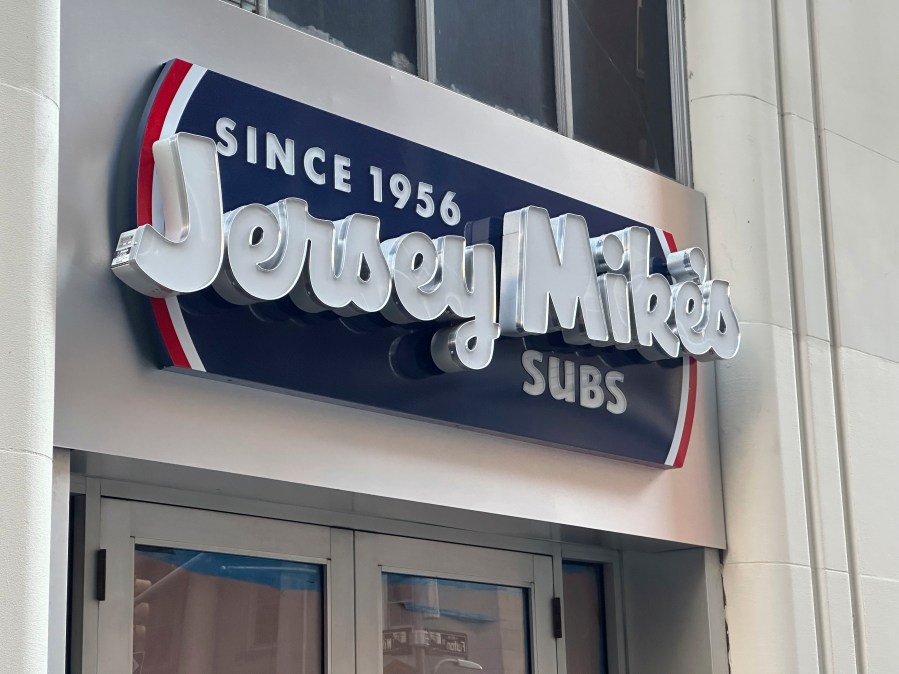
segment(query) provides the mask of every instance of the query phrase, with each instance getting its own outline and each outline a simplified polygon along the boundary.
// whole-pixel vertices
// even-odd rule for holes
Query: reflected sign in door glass
[[[458,674],[465,671],[482,671],[494,674],[531,674],[528,592],[525,588],[388,573],[383,575],[383,595],[385,599],[383,629],[383,674]]]
[[[138,545],[135,549],[134,578],[134,626],[132,671],[148,674],[323,674],[323,568],[318,565],[255,557]]]
[[[265,15],[269,18],[373,59],[413,74],[418,74],[417,51],[417,20],[415,0],[268,0]]]

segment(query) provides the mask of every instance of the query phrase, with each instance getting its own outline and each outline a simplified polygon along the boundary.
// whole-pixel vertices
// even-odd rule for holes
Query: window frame
[[[693,185],[686,79],[686,65],[683,0],[667,0],[670,76],[676,181],[689,187]],[[572,139],[574,134],[569,17],[569,0],[552,0],[555,89],[557,120],[557,133]],[[435,0],[416,0],[418,76],[431,83],[437,83],[436,68],[436,47]],[[268,0],[255,0],[255,9],[243,7],[247,0],[225,0],[264,17],[268,15]]]
[[[415,566],[406,559],[399,566],[388,563],[369,542],[401,541],[406,551],[466,548],[471,559],[495,560],[526,556],[533,560],[535,577],[542,578],[537,596],[533,586],[530,598],[548,608],[548,591],[564,602],[563,561],[603,565],[609,674],[626,674],[627,666],[622,552],[595,543],[569,544],[546,538],[468,530],[468,516],[446,520],[441,524],[404,522],[383,515],[349,514],[318,507],[269,503],[251,496],[226,496],[159,486],[73,475],[69,491],[78,504],[71,523],[73,547],[70,561],[73,585],[69,664],[73,671],[106,671],[99,665],[110,659],[101,640],[102,624],[126,625],[123,641],[131,651],[131,602],[127,611],[101,617],[101,603],[95,595],[97,549],[108,549],[110,591],[128,594],[132,588],[133,546],[138,543],[268,557],[320,564],[325,567],[325,644],[326,672],[356,671],[356,649],[339,648],[351,633],[353,643],[358,643],[356,619],[332,625],[332,616],[351,605],[357,610],[358,574],[370,577],[373,563],[387,571],[463,579],[479,576],[486,582],[525,586],[507,577],[512,572],[447,573],[431,564]],[[197,532],[199,522],[217,520],[248,524],[258,533],[221,543],[216,534],[200,528],[202,535],[185,537],[187,531]],[[302,531],[324,530],[330,531],[331,551],[301,552],[291,549],[303,539]],[[560,674],[578,674],[567,670],[564,624],[562,638],[556,640],[551,654],[542,651],[542,657],[556,658],[555,667],[545,667]],[[531,622],[532,634],[548,630],[546,613],[539,621],[532,611]],[[268,543],[259,546],[259,528],[268,532]],[[278,537],[272,531],[286,532]]]
[[[603,576],[604,606],[608,670],[610,674],[623,674],[628,671],[624,618],[624,597],[622,573],[622,552],[588,545],[563,543],[559,547],[558,559],[554,559],[553,569],[556,577],[557,596],[561,597],[563,604],[563,617],[565,598],[563,576],[563,563],[568,562],[602,566]],[[559,674],[577,674],[567,671],[565,636],[567,631],[563,623],[562,638],[559,645]]]
[[[384,603],[382,575],[389,573],[491,584],[523,589],[527,596],[526,608],[529,645],[530,671],[536,674],[561,674],[557,669],[559,647],[552,630],[552,597],[557,595],[553,555],[393,535],[361,531],[355,531],[356,661],[358,674],[380,674],[383,670],[383,657],[372,658],[370,653],[379,652],[382,635]]]
[[[690,146],[688,107],[686,79],[686,60],[683,0],[667,0],[670,82],[671,87],[672,117],[676,181],[692,188],[692,162]],[[553,0],[555,38],[557,115],[559,120],[559,133],[573,139],[573,93],[571,79],[569,12],[569,0]],[[436,0],[418,0],[418,2],[433,2]]]
[[[341,646],[353,639],[353,628],[343,617],[354,610],[352,533],[343,529],[205,509],[187,509],[175,505],[101,497],[95,511],[100,517],[97,548],[106,551],[105,590],[103,598],[95,597],[95,602],[84,601],[84,625],[91,624],[91,614],[96,613],[96,633],[86,634],[97,645],[88,650],[97,654],[95,662],[84,661],[82,669],[100,674],[125,671],[132,656],[134,564],[135,548],[139,545],[180,548],[194,551],[244,555],[264,559],[283,560],[318,565],[323,569],[322,618],[322,657],[325,672],[355,671],[355,652]]]

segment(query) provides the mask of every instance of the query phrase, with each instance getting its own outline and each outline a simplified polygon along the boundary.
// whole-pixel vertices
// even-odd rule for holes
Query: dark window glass
[[[574,133],[576,139],[669,176],[675,176],[667,4],[667,0],[569,0],[569,12]]]
[[[394,67],[414,74],[418,73],[416,32],[417,24],[415,0],[295,0],[269,0],[266,15],[272,19]]]
[[[436,71],[438,83],[446,87],[549,128],[557,129],[552,16],[551,0],[435,0],[436,52]]]
[[[567,668],[569,672],[580,674],[608,674],[606,636],[604,584],[602,565],[563,562],[563,582],[564,628]]]
[[[676,178],[667,0],[567,0],[568,14],[573,129],[569,132],[575,139],[668,176]],[[434,45],[428,45],[437,84],[550,129],[558,129],[553,9],[553,0],[434,0]],[[419,42],[416,0],[226,0],[302,31],[413,74],[419,74]]]

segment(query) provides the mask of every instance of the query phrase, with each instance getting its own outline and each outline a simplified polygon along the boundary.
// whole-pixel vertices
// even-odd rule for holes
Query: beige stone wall
[[[899,188],[899,43],[894,34],[899,18],[899,4],[886,0],[685,0],[691,125],[696,187],[708,196],[711,258],[715,275],[732,280],[734,297],[743,325],[744,343],[740,357],[717,368],[728,547],[724,567],[731,668],[735,674],[814,672],[892,672],[899,660],[899,640],[890,635],[899,618],[899,451],[899,284],[893,266],[899,257],[896,215],[892,203]]]
[[[55,333],[56,244],[59,71],[59,4],[54,1],[4,3],[0,17],[0,674],[44,674],[47,670],[50,561],[50,533]]]

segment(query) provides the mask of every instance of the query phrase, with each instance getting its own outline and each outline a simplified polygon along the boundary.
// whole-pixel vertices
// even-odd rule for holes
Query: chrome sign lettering
[[[584,218],[569,213],[552,219],[546,211],[532,206],[505,214],[497,323],[495,248],[485,243],[470,245],[460,236],[431,237],[416,231],[381,242],[379,218],[355,212],[337,221],[314,218],[305,200],[287,197],[273,204],[248,204],[223,214],[217,143],[210,138],[180,132],[152,144],[164,215],[165,233],[147,224],[121,234],[111,268],[122,281],[147,296],[161,298],[196,292],[210,286],[224,299],[239,306],[288,298],[301,310],[314,313],[330,310],[341,316],[378,313],[397,325],[425,320],[447,323],[431,340],[431,357],[443,372],[479,370],[490,365],[498,336],[520,337],[561,331],[566,344],[637,349],[649,361],[681,357],[681,349],[699,359],[732,358],[739,348],[740,333],[725,281],[707,279],[706,257],[697,247],[668,254],[665,261],[667,276],[650,268],[650,232],[639,225],[591,239]]]
[[[249,304],[288,297],[305,312],[333,311],[342,316],[379,312],[395,323],[443,319],[452,323],[433,337],[431,351],[435,363],[445,372],[484,368],[490,363],[499,328],[495,321],[495,267],[493,247],[486,244],[467,246],[463,237],[446,235],[435,240],[416,232],[380,243],[378,218],[356,213],[336,222],[313,218],[302,199],[286,198],[270,206],[250,204],[223,215],[216,145],[210,138],[181,133],[153,144],[153,151],[165,206],[166,235],[146,225],[121,235],[111,269],[129,286],[151,297],[164,297],[197,291],[211,285],[223,299],[235,304]]]
[[[584,218],[569,214],[551,219],[545,210],[531,207],[504,215],[500,313],[501,334],[508,336],[536,335],[561,330],[566,343],[574,345],[615,346],[624,349],[638,349],[647,360],[677,358],[682,349],[700,359],[734,357],[740,344],[739,326],[731,304],[727,281],[708,280],[705,254],[696,247],[668,254],[665,264],[675,283],[660,273],[650,273],[650,232],[638,226],[590,239]]]
[[[544,134],[540,153],[525,146],[512,162],[509,141],[529,134],[491,138],[488,111],[472,108],[464,120],[481,147],[453,153],[457,127],[418,124],[422,116],[439,119],[427,105],[408,106],[421,84],[409,78],[388,80],[391,124],[368,125],[382,113],[333,100],[327,110],[309,103],[307,86],[286,73],[280,83],[291,98],[177,58],[163,65],[141,113],[137,148],[122,145],[121,163],[134,162],[131,199],[126,203],[117,180],[114,274],[136,291],[122,294],[145,363],[250,386],[662,467],[684,466],[697,413],[708,406],[709,378],[696,360],[733,357],[741,334],[725,282],[711,278],[701,250],[681,250],[662,220],[667,212],[681,235],[701,239],[704,208],[701,195],[639,169],[621,169],[633,183],[633,195],[613,193],[622,175],[603,175],[615,165],[566,139]]]

